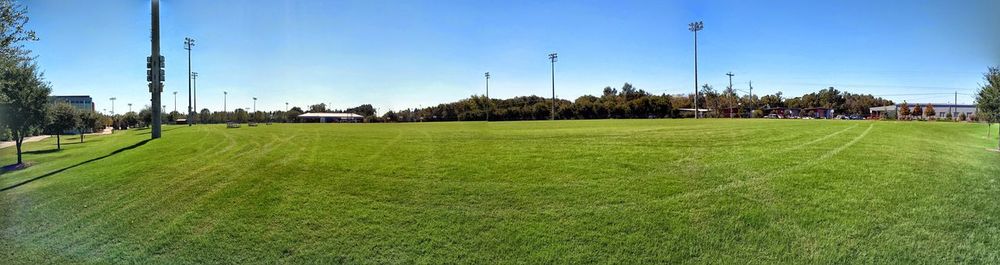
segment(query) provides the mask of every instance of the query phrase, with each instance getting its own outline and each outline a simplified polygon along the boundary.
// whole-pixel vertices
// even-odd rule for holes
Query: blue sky
[[[604,86],[620,87],[625,81],[653,93],[689,93],[693,88],[693,40],[686,24],[702,19],[706,28],[699,33],[699,81],[721,89],[728,85],[727,72],[734,72],[733,86],[744,90],[752,79],[756,95],[780,91],[793,96],[831,86],[857,93],[868,93],[911,102],[950,102],[954,96],[931,93],[974,93],[987,66],[1000,64],[1000,17],[989,13],[1000,9],[1000,1],[499,1],[378,1],[225,1],[161,0],[161,44],[167,63],[164,104],[173,110],[173,91],[178,91],[178,111],[187,107],[187,61],[183,37],[196,38],[192,66],[198,74],[198,108],[222,109],[224,91],[229,91],[228,108],[253,106],[251,97],[258,97],[258,110],[282,110],[286,101],[295,107],[324,102],[340,109],[370,102],[382,111],[438,104],[484,93],[483,72],[491,71],[490,95],[495,98],[550,94],[549,52],[559,52],[556,68],[557,96],[572,99],[585,94],[599,94]],[[120,114],[132,102],[135,109],[150,102],[145,80],[145,57],[149,55],[149,1],[90,1],[26,0],[31,20],[28,26],[37,32],[41,40],[30,45],[56,94],[92,94],[99,110],[111,108],[109,97],[118,97],[116,108]],[[971,103],[973,98],[960,94],[959,102]]]

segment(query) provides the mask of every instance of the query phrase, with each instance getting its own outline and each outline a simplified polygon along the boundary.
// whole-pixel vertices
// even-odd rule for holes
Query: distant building
[[[298,116],[298,118],[304,121],[309,122],[318,122],[322,123],[337,122],[356,122],[361,121],[365,118],[360,115],[352,113],[306,113]]]
[[[961,114],[966,114],[967,119],[971,119],[976,113],[976,105],[952,104],[939,104],[931,103],[935,111],[934,116],[939,119],[945,119],[950,112],[952,119],[958,119]],[[899,109],[904,104],[896,104],[894,105],[869,108],[872,118],[880,118],[886,115],[893,117],[897,117]],[[911,113],[912,113],[917,104],[906,104],[909,108]],[[933,116],[928,113],[922,113],[923,117]],[[927,104],[919,104],[921,108],[926,108]]]
[[[80,110],[84,110],[95,111],[95,106],[91,97],[84,95],[72,95],[68,96],[49,96],[49,102],[64,102],[69,104],[75,107]]]

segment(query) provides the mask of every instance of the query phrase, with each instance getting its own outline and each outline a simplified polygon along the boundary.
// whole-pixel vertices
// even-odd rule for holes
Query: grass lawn
[[[1000,263],[1000,153],[985,150],[996,146],[996,131],[989,140],[985,124],[800,120],[625,120],[379,124],[293,124],[225,129],[225,125],[165,126],[163,139],[148,142],[148,129],[91,137],[81,144],[67,136],[63,151],[53,152],[55,138],[27,145],[29,169],[0,174],[0,263],[435,263],[560,263]],[[13,147],[0,150],[0,165],[16,161]]]

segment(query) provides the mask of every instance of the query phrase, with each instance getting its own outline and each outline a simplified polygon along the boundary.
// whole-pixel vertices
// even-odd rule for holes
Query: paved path
[[[29,137],[25,138],[23,143],[26,143],[40,141],[50,137],[49,135],[39,135],[41,136],[37,136]],[[13,141],[3,141],[5,142],[0,142],[0,149],[15,146],[15,142]]]
[[[40,141],[50,137],[49,135],[40,135],[38,136],[29,137],[25,138],[24,143],[28,143],[33,142]],[[96,133],[89,133],[85,135],[103,135],[112,134],[113,131],[111,127],[106,127],[103,131]],[[15,146],[15,141],[5,141],[0,143],[0,149]]]

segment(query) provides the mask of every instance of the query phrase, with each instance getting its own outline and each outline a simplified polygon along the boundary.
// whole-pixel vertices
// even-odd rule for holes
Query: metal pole
[[[191,66],[191,54],[192,46],[194,46],[194,39],[190,38],[185,38],[185,48],[188,52],[188,68],[189,72],[188,77],[188,89],[189,100],[187,110],[188,108],[187,123],[191,127],[193,120],[192,95],[192,84],[191,75],[192,71]]]
[[[192,94],[193,102],[193,107],[195,114],[199,113],[199,111],[197,108],[196,80],[198,76],[198,72],[192,72],[191,75],[191,79],[193,83],[192,90],[193,90]]]
[[[735,75],[730,72],[729,72],[725,75],[729,76],[729,89],[732,94],[731,96],[732,98],[735,94],[732,84],[732,76],[734,76]],[[733,118],[733,113],[734,112],[730,111],[730,118]],[[731,108],[731,105],[730,106]]]
[[[159,0],[152,0],[151,25],[151,60],[152,64],[151,74],[152,74],[150,91],[152,95],[151,99],[152,107],[152,117],[151,139],[156,139],[161,137],[161,115],[160,110],[154,107],[161,105],[162,80],[159,72],[164,62],[160,59],[159,42],[160,37],[159,30]]]
[[[550,53],[549,57],[551,61],[552,85],[552,101],[551,116],[551,120],[555,120],[556,110],[555,88],[554,66],[554,64],[557,60],[558,56],[557,53]]]
[[[491,100],[489,96],[489,82],[490,76],[489,72],[485,72],[486,84],[486,94],[487,106],[486,117],[486,121],[489,122],[489,118],[491,110]]]
[[[694,102],[695,119],[698,119],[700,117],[700,113],[698,105],[699,90],[698,73],[698,50],[697,43],[698,45],[697,36],[697,32],[703,29],[703,24],[701,21],[689,23],[689,28],[694,34],[694,67],[695,79],[694,86],[695,90],[694,99],[693,104]]]
[[[174,98],[174,112],[178,111],[177,110],[177,101],[176,99],[177,91],[175,91],[173,92]]]

